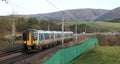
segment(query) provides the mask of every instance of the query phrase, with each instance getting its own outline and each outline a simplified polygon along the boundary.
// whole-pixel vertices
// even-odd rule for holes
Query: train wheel
[[[28,46],[26,52],[27,53],[31,53],[32,50],[31,47]]]
[[[53,46],[53,44],[49,44],[51,45],[52,48]]]
[[[27,47],[24,43],[23,48],[24,53],[27,49]]]

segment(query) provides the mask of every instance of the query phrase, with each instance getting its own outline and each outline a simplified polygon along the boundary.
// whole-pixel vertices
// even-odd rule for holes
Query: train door
[[[37,40],[38,37],[38,33],[37,32],[33,32],[32,35],[32,45],[38,45],[38,38]]]
[[[33,43],[32,32],[30,32],[28,33],[29,37],[29,40],[27,40],[27,45],[31,46]]]
[[[41,41],[42,36],[39,32],[39,40],[38,38],[39,46]]]

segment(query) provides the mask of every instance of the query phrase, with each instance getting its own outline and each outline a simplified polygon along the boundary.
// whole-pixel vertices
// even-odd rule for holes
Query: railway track
[[[38,53],[32,54],[31,55],[31,56],[25,58],[27,59],[23,59],[12,64],[30,64],[34,62],[39,59],[41,59],[45,57],[49,54],[51,53],[55,53],[57,51],[61,49],[61,45],[54,47],[40,51],[36,52]]]
[[[55,51],[55,48],[50,49],[52,48],[44,50],[43,50],[40,52],[38,52],[30,54],[22,53],[23,52],[19,53],[21,52],[17,53],[13,54],[14,55],[7,56],[0,58],[1,60],[0,59],[0,64],[22,64],[20,63],[24,64],[28,64],[33,62],[37,59],[45,57],[47,55],[49,54],[47,53],[50,53],[54,51]],[[57,50],[61,48],[57,47],[56,49]]]
[[[23,53],[16,53],[19,54],[15,56],[11,56],[10,58],[0,61],[0,64],[13,64],[13,63],[25,58],[31,56]],[[5,56],[5,58],[6,58],[6,57]]]
[[[16,53],[24,51],[23,50],[23,48],[19,47],[20,48],[11,49],[6,51],[2,51],[4,52],[0,54],[0,58],[6,56]]]
[[[33,63],[37,60],[40,59],[38,60],[45,58],[47,56],[48,56],[47,59],[53,55],[53,54],[62,48],[62,46],[60,45],[53,47],[40,51],[36,52],[37,53],[28,54],[21,52],[19,52],[7,55],[7,56],[0,57],[0,59],[3,59],[1,60],[0,60],[0,64],[29,64]],[[74,42],[69,42],[71,43],[64,43],[65,47],[69,47],[74,45],[71,45],[75,43]],[[52,55],[50,55],[51,53]],[[41,62],[43,62],[42,60]],[[68,46],[69,45],[71,46]]]
[[[21,64],[21,62],[24,62],[22,64],[28,64],[33,62],[37,59],[39,59],[45,57],[47,55],[49,54],[47,53],[51,53],[56,50],[60,49],[61,46],[57,45],[59,46],[57,46],[50,48],[40,51],[35,52],[37,53],[27,54],[20,51],[22,50],[16,50],[18,49],[14,50],[11,50],[3,52],[5,53],[0,54],[0,64],[15,64],[13,63],[17,64]],[[32,59],[32,61],[27,61],[30,60],[31,60]],[[34,57],[34,61],[33,59]],[[31,57],[32,57],[33,58],[31,58]],[[25,62],[25,60],[26,60],[26,61]]]
[[[56,52],[59,50],[62,49],[62,45],[55,46],[56,47],[49,48],[42,51],[41,51],[25,59],[23,59],[12,64],[30,64],[33,63],[34,64],[34,62],[36,62],[36,60],[40,60],[39,64],[47,60]],[[74,41],[68,43],[64,43],[65,46],[63,47],[66,48],[66,47],[74,46],[74,45],[69,45],[69,46],[68,45],[70,43],[74,44]],[[78,43],[75,44],[76,46]],[[83,42],[84,40],[80,42]],[[86,39],[85,39],[86,40]]]
[[[0,62],[1,62],[11,58],[17,56],[21,55],[23,53],[19,52],[17,53],[16,53],[9,55],[2,57],[0,57]],[[2,63],[0,63],[0,64],[1,64]]]

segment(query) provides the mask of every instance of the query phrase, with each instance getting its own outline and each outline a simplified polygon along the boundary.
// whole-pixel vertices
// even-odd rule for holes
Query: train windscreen
[[[22,38],[25,42],[25,40],[29,40],[29,32],[23,32]]]

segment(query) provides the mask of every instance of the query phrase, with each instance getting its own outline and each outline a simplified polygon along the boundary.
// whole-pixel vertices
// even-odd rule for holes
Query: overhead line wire
[[[15,6],[24,10],[26,10],[26,9],[13,2],[9,0],[12,4],[17,5]]]
[[[10,4],[9,5],[16,8],[18,11],[24,12],[28,11],[31,12],[33,12],[29,10],[24,8],[13,2],[9,0]]]
[[[61,10],[58,8],[48,0],[45,0],[55,8],[58,10]]]
[[[65,10],[63,11],[75,20],[78,20],[74,17],[76,16],[74,16],[68,11]],[[55,8],[60,11],[62,11],[57,7],[53,4],[53,3],[48,0],[45,0]]]

